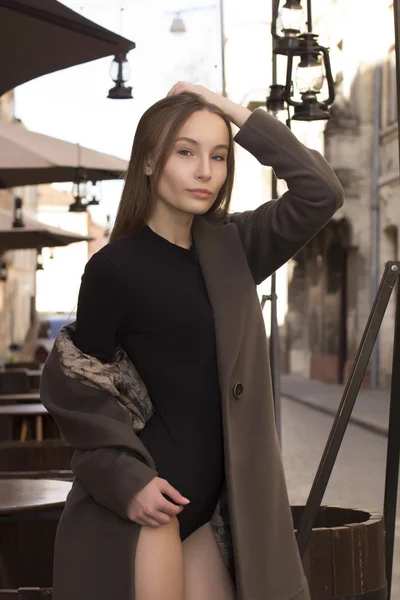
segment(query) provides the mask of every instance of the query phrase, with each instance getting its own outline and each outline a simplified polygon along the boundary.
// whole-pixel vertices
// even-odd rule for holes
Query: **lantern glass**
[[[111,64],[110,73],[112,80],[116,83],[124,83],[128,81],[130,77],[131,73],[130,66],[126,56],[116,56],[113,60]]]
[[[87,194],[87,182],[85,181],[81,181],[79,182],[75,182],[73,185],[73,196],[75,197],[86,198]]]
[[[299,64],[296,71],[296,87],[301,94],[311,92],[316,94],[320,92],[324,83],[324,72],[322,62],[318,59],[313,59],[305,61],[303,59]]]
[[[278,17],[278,23],[279,29],[283,32],[286,37],[293,37],[301,33],[304,27],[304,12],[299,0],[291,1],[288,0],[283,7],[279,10]]]

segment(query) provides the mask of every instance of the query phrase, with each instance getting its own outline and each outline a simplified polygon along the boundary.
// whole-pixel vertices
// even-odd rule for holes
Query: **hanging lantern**
[[[181,35],[185,33],[186,33],[186,29],[185,24],[182,18],[178,12],[172,22],[170,29],[170,32],[174,34],[175,35]]]
[[[275,115],[281,111],[283,111],[286,109],[285,94],[285,86],[277,84],[270,85],[270,94],[267,98],[266,102],[266,106],[268,111]]]
[[[36,271],[43,270],[44,270],[43,262],[42,249],[43,248],[38,248],[37,251],[37,258]]]
[[[73,195],[75,200],[74,203],[69,206],[69,212],[86,212],[86,208],[87,204],[82,202],[86,198],[87,192],[87,179],[85,171],[81,166],[76,169],[74,184],[73,182]]]
[[[301,0],[286,0],[285,4],[279,9],[279,0],[276,4],[276,10],[272,22],[271,31],[273,38],[273,49],[276,54],[286,54],[288,50],[297,48],[298,44],[298,36],[303,32],[305,28],[304,11],[301,4]]]
[[[115,84],[115,86],[109,90],[108,98],[115,99],[132,99],[132,87],[130,87],[125,85],[131,75],[129,63],[126,56],[126,52],[115,55],[115,56],[111,64],[110,74]]]
[[[14,213],[13,228],[21,228],[25,226],[23,220],[23,214],[22,210],[23,202],[21,198],[17,196],[14,200]]]
[[[299,44],[297,48],[288,50],[287,55],[287,70],[285,92],[285,101],[294,108],[293,120],[308,121],[330,119],[328,107],[333,103],[335,96],[334,83],[332,75],[328,49],[318,44],[318,35],[311,33],[298,35]],[[293,90],[293,56],[300,56],[300,61],[296,69],[295,81],[296,87],[301,96],[301,101],[296,101],[292,98]],[[321,101],[317,99],[325,80],[325,75],[328,83],[328,98]]]
[[[91,199],[87,202],[87,206],[96,206],[100,204],[100,201],[98,197],[99,195],[99,191],[98,182],[96,181],[92,181],[90,191]]]
[[[7,280],[8,272],[7,263],[3,260],[1,261],[0,262],[0,281],[6,282]]]

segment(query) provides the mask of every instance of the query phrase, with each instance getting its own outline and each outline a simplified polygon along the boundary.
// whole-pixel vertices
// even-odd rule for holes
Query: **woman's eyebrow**
[[[176,142],[182,141],[186,141],[194,144],[195,145],[199,145],[199,142],[191,138],[187,137],[181,137],[177,139],[176,138]],[[219,144],[213,147],[214,151],[216,149],[224,149],[228,151],[229,149],[229,147],[225,144]]]

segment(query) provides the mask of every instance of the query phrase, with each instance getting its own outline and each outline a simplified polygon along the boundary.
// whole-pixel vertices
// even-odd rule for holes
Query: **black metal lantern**
[[[38,249],[37,247],[37,258],[36,271],[43,270],[44,270],[43,262],[42,249],[40,246]]]
[[[75,200],[74,203],[69,206],[69,212],[86,212],[87,204],[82,202],[86,198],[87,192],[87,179],[85,171],[83,167],[77,167],[74,181],[73,186],[73,195]]]
[[[301,4],[301,0],[286,0],[285,4],[280,9],[279,4],[279,0],[275,0],[274,14],[272,22],[271,32],[273,37],[273,49],[275,53],[285,55],[289,49],[297,48],[298,44],[298,36],[305,30],[304,11]],[[283,35],[278,34],[278,28]]]
[[[268,111],[276,115],[278,113],[286,109],[285,94],[285,86],[277,84],[272,84],[270,87],[270,94],[266,100],[266,106]]]
[[[334,83],[332,75],[328,49],[317,42],[318,36],[312,33],[306,33],[298,36],[299,43],[297,48],[288,50],[287,55],[287,68],[285,92],[285,100],[289,105],[294,107],[293,119],[303,121],[330,119],[328,108],[333,102],[335,97]],[[300,56],[300,61],[296,69],[295,84],[301,96],[301,102],[292,99],[293,89],[293,56]],[[325,100],[319,101],[317,97],[323,86],[326,75],[329,95]]]
[[[14,213],[13,228],[21,228],[25,226],[24,222],[23,221],[23,211],[22,213],[23,202],[21,198],[17,196],[14,200]]]
[[[109,90],[108,98],[115,99],[132,99],[132,87],[127,86],[125,85],[130,76],[130,68],[126,53],[120,53],[115,56],[111,64],[110,74],[115,84],[115,86]]]
[[[3,260],[1,260],[0,263],[0,281],[6,282],[7,280],[8,272],[7,263]]]
[[[91,198],[87,203],[86,206],[96,206],[100,204],[100,201],[98,197],[99,195],[98,182],[96,181],[92,181],[90,190]]]

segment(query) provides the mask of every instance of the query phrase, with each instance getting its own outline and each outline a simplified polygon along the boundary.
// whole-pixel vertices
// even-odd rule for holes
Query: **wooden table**
[[[38,479],[5,479],[0,481],[0,522],[2,517],[18,514],[28,511],[40,511],[63,507],[67,496],[72,486],[72,482],[54,480]]]
[[[43,479],[5,479],[0,481],[0,573],[1,587],[11,589],[22,587],[51,587],[53,576],[53,560],[54,544],[58,522],[64,506],[66,498],[72,486],[72,482]]]
[[[47,409],[40,403],[31,403],[29,404],[18,404],[4,405],[0,405],[0,416],[20,416],[37,415],[41,415],[48,414]]]

